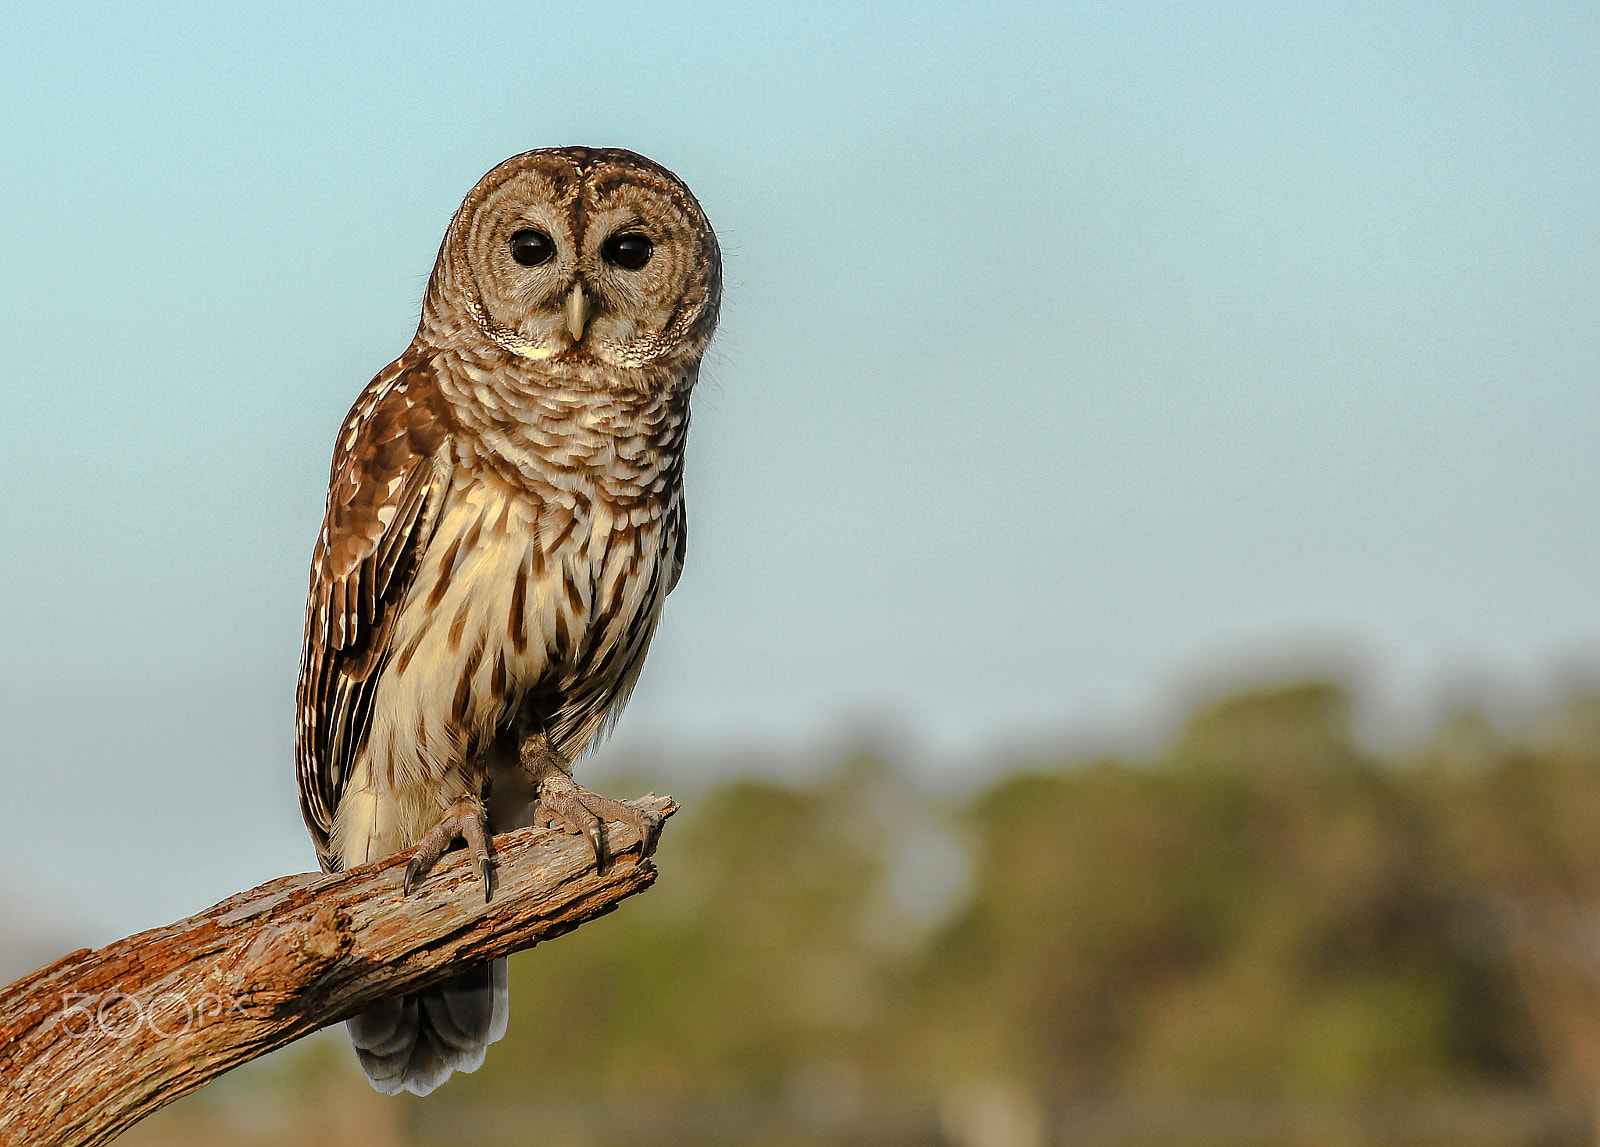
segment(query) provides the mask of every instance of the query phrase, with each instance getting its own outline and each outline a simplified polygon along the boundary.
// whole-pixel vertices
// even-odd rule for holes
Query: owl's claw
[[[657,820],[634,805],[596,794],[576,784],[561,757],[541,735],[529,739],[523,746],[522,761],[537,791],[534,824],[586,837],[595,856],[597,868],[604,872],[611,859],[604,829],[607,822],[619,822],[631,828],[639,835],[646,855],[651,851]]]
[[[418,845],[416,853],[408,864],[403,879],[402,895],[408,895],[422,878],[457,839],[463,839],[473,856],[474,866],[482,885],[486,904],[492,896],[494,858],[489,847],[486,825],[486,810],[482,801],[474,797],[463,797],[452,803],[436,825]]]

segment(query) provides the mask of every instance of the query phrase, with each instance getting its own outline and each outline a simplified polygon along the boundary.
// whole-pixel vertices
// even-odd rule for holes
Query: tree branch
[[[448,853],[409,898],[398,891],[410,849],[346,873],[287,875],[230,898],[199,915],[127,938],[98,950],[80,950],[0,991],[0,1144],[85,1147],[106,1142],[141,1118],[235,1066],[392,997],[420,989],[473,964],[524,949],[612,910],[621,899],[650,886],[656,875],[647,843],[619,822],[606,829],[613,854],[602,874],[585,839],[549,830],[523,829],[496,837],[497,874],[493,900],[487,904],[465,850]],[[652,795],[632,803],[665,819],[677,808],[671,799]]]

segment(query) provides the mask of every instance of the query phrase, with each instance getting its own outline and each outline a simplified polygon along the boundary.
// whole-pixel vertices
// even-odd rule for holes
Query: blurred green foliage
[[[962,801],[932,801],[885,761],[864,753],[801,785],[746,779],[689,795],[658,850],[659,883],[609,916],[512,959],[512,1027],[481,1068],[425,1099],[377,1097],[360,1077],[341,1031],[303,1043],[163,1111],[128,1135],[129,1146],[513,1144],[942,1145],[946,1147],[1212,1147],[1244,1145],[1552,1147],[1595,1143],[1600,1080],[1600,698],[1580,698],[1509,736],[1472,711],[1452,716],[1416,750],[1377,756],[1357,745],[1347,690],[1312,680],[1230,697],[1195,711],[1168,749],[1151,759],[1037,760]]]
[[[1197,711],[1169,750],[1154,760],[1055,761],[1007,777],[960,806],[926,802],[883,762],[863,755],[804,787],[747,779],[694,796],[664,837],[658,887],[605,920],[513,959],[513,1027],[478,1074],[451,1083],[453,1099],[624,1104],[725,1103],[736,1097],[852,1112],[882,1096],[943,1096],[972,1079],[1004,1079],[1054,1101],[1113,1096],[1275,1096],[1322,1102],[1378,1095],[1541,1091],[1575,1095],[1598,1006],[1587,998],[1600,950],[1574,957],[1572,921],[1600,920],[1600,706],[1578,702],[1513,746],[1471,716],[1450,721],[1421,752],[1378,760],[1354,743],[1349,694],[1335,683],[1305,682],[1235,697]]]

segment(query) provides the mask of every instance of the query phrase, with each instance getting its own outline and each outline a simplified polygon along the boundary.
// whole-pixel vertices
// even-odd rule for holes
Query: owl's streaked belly
[[[522,784],[514,763],[492,752],[495,735],[514,719],[529,695],[589,696],[595,709],[585,743],[612,705],[626,696],[659,614],[665,583],[649,566],[663,561],[660,520],[618,523],[600,501],[585,515],[553,515],[495,482],[476,481],[451,492],[396,621],[372,704],[369,733],[336,812],[332,845],[347,868],[408,846],[426,834],[452,799],[480,791],[486,771],[503,791]],[[532,791],[515,794],[524,806]]]

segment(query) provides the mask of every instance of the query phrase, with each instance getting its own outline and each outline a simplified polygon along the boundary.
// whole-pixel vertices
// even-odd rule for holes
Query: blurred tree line
[[[1043,761],[956,805],[926,801],[885,763],[864,754],[805,785],[746,779],[694,795],[664,837],[658,886],[607,918],[512,959],[512,1028],[481,1069],[424,1100],[384,1101],[400,1118],[383,1143],[942,1142],[968,1147],[1041,1147],[1044,1143],[1591,1143],[1600,1105],[1600,699],[1579,699],[1511,737],[1469,712],[1450,719],[1419,749],[1380,760],[1356,745],[1347,690],[1318,680],[1234,696],[1196,711],[1169,749],[1152,760]]]
[[[1074,1103],[1257,1100],[1332,1102],[1466,1094],[1547,1096],[1578,1123],[1534,1120],[1527,1135],[1585,1142],[1600,1088],[1600,702],[1575,701],[1510,744],[1471,713],[1450,720],[1419,752],[1378,760],[1355,745],[1348,692],[1333,682],[1306,682],[1233,697],[1197,711],[1169,750],[1156,759],[1049,763],[1002,780],[961,807],[930,808],[880,761],[860,756],[806,788],[748,779],[697,796],[666,835],[658,887],[609,918],[513,960],[513,1028],[480,1072],[439,1093],[453,1103],[591,1104],[656,1113],[758,1102],[791,1111],[809,1127],[844,1126],[926,1101],[942,1105],[945,1137],[996,1147],[1048,1140],[1052,1112]]]

